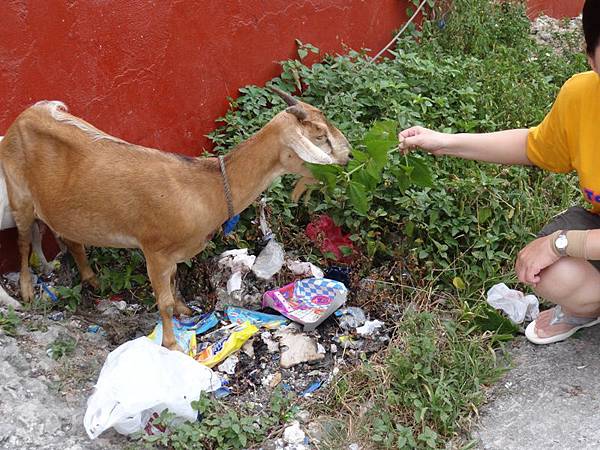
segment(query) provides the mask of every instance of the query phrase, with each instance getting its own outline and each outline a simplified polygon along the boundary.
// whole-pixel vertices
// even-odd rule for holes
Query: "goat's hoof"
[[[175,315],[178,316],[182,315],[190,317],[193,315],[193,310],[183,304],[176,304],[175,307]]]
[[[34,297],[34,293],[33,286],[30,284],[26,286],[21,286],[21,297],[23,302],[26,303],[30,303],[33,301]]]
[[[88,284],[90,286],[95,290],[99,290],[100,286],[100,285],[96,276],[94,276],[96,275],[92,276],[83,280],[83,282]]]
[[[175,343],[170,345],[163,345],[167,348],[172,351],[178,351],[182,353],[186,354],[179,344]]]

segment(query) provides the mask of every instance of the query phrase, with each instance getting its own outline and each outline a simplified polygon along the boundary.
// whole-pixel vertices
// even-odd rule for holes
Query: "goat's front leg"
[[[193,312],[185,303],[185,301],[178,288],[176,278],[177,267],[176,264],[171,276],[171,288],[172,292],[175,302],[174,311],[177,316],[181,315],[192,316]]]
[[[294,203],[298,203],[303,194],[306,192],[308,185],[317,183],[317,181],[314,177],[310,176],[304,176],[299,179],[296,183],[292,193],[291,198]]]
[[[171,285],[171,276],[177,265],[167,260],[158,255],[149,254],[145,253],[146,258],[148,275],[154,292],[162,322],[163,332],[162,345],[171,350],[178,350],[182,352],[184,351],[177,343],[174,335],[172,318],[174,313],[175,301]]]

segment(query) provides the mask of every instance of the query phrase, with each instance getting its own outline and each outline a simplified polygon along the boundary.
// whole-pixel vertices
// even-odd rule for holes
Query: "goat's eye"
[[[327,135],[321,135],[316,137],[316,140],[320,142],[324,142],[327,141]]]

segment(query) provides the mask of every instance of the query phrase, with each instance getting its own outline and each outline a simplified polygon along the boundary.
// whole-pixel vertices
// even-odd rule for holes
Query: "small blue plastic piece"
[[[223,234],[226,235],[230,234],[235,228],[240,219],[240,215],[239,214],[234,216],[223,224]]]

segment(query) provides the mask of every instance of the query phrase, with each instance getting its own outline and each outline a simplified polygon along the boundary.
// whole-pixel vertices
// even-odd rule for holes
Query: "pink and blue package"
[[[309,278],[299,280],[280,288],[268,291],[263,294],[262,306],[272,308],[292,320],[305,326],[303,331],[312,331],[346,302],[348,290],[343,283],[325,278]]]

